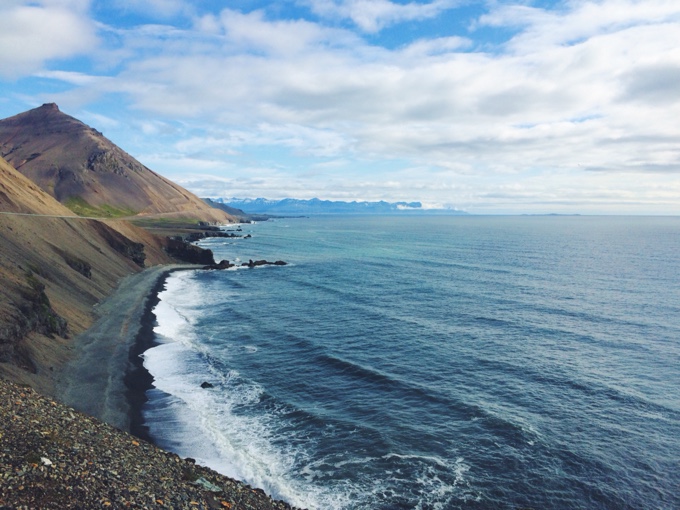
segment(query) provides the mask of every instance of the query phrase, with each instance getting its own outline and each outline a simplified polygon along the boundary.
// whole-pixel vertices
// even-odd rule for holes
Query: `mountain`
[[[95,318],[93,307],[116,289],[123,277],[149,266],[170,263],[188,256],[212,258],[212,253],[198,253],[201,248],[165,237],[191,232],[202,223],[229,223],[237,220],[222,210],[211,207],[194,195],[150,170],[105,138],[102,134],[60,111],[54,103],[0,121],[0,153],[8,157],[0,157],[0,375],[21,383],[28,383],[49,393],[54,391],[52,367],[60,368],[73,353],[71,338],[91,326]],[[135,224],[122,218],[134,216]]]
[[[350,202],[321,200],[317,198],[309,200],[301,200],[288,198],[281,200],[270,200],[262,198],[253,199],[223,198],[215,198],[213,202],[240,209],[250,214],[298,215],[317,214],[450,214],[459,215],[468,213],[454,209],[424,209],[420,202],[402,202],[390,203],[385,201],[373,202]]]
[[[210,206],[222,210],[228,214],[237,218],[242,221],[248,220],[248,214],[242,210],[228,205],[223,203],[214,201],[209,198],[203,198],[204,202]]]
[[[88,328],[94,319],[93,306],[113,291],[123,277],[146,266],[173,262],[164,250],[164,240],[123,220],[98,220],[74,217],[72,212],[0,158],[0,375],[19,382],[29,383],[48,392],[53,391],[51,366],[58,365],[71,354],[70,338]]]
[[[231,216],[206,204],[198,197],[147,168],[103,136],[101,132],[60,111],[56,104],[51,103],[0,121],[0,154],[16,169],[33,181],[44,191],[81,216],[114,217],[141,215],[158,215],[184,217],[205,221],[226,223],[234,220]]]

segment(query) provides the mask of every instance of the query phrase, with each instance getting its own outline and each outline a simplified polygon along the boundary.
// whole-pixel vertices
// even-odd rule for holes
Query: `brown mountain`
[[[140,215],[157,215],[174,216],[221,223],[234,222],[234,218],[224,212],[209,206],[196,196],[147,168],[103,136],[100,132],[61,112],[56,104],[51,103],[0,121],[0,153],[11,165],[37,184],[41,189],[81,216],[112,217]]]
[[[94,319],[93,306],[114,290],[123,276],[142,270],[142,266],[173,262],[163,249],[164,240],[123,220],[98,220],[74,217],[73,213],[0,158],[0,374],[20,382],[28,382],[48,392],[52,391],[49,367],[59,365],[71,355],[71,338],[90,326]]]

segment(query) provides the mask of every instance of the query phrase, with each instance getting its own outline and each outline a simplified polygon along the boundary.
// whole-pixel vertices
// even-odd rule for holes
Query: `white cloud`
[[[231,52],[238,51],[261,53],[276,55],[294,55],[318,47],[338,47],[358,44],[359,39],[350,32],[327,27],[301,19],[295,20],[266,20],[264,11],[256,11],[245,13],[225,8],[218,16],[210,15],[204,16],[197,21],[197,28],[207,33],[220,34],[224,35],[225,44],[223,49]]]
[[[91,86],[106,80],[108,78],[95,76],[79,72],[67,71],[41,71],[34,73],[35,77],[52,79],[64,82],[72,85],[81,86]]]
[[[277,198],[276,194],[361,199],[411,199],[479,208],[494,201],[509,210],[524,207],[592,207],[599,199],[605,208],[634,203],[639,188],[638,205],[652,211],[654,199],[668,209],[674,199],[680,205],[680,154],[678,149],[680,104],[680,3],[663,0],[566,1],[556,10],[498,5],[475,26],[511,28],[515,33],[507,43],[493,48],[471,43],[475,30],[467,35],[417,40],[394,50],[371,45],[353,31],[304,20],[270,20],[263,11],[244,13],[231,9],[196,19],[190,31],[157,24],[117,32],[121,43],[118,74],[101,80],[75,73],[53,72],[41,74],[76,86],[72,95],[121,94],[141,117],[149,117],[144,129],[151,134],[167,120],[183,119],[193,126],[175,133],[173,150],[144,161],[148,166],[180,175],[193,167],[214,174],[239,169],[239,176],[217,185]],[[420,19],[452,4],[443,2],[400,4],[377,1],[370,12],[366,2],[314,2],[313,7],[322,16],[352,18],[365,32],[408,19]],[[273,170],[266,151],[273,148],[287,154]],[[208,189],[208,175],[191,190]],[[261,161],[245,159],[259,150]],[[198,182],[187,176],[183,182]]]
[[[443,11],[451,8],[458,3],[450,0],[436,0],[426,3],[412,2],[405,4],[398,3],[387,0],[310,0],[306,2],[316,14],[325,18],[336,19],[349,19],[362,30],[369,33],[376,32],[387,26],[407,21],[422,20],[435,17]]]
[[[41,2],[15,1],[4,7],[4,11],[0,17],[0,76],[16,78],[38,70],[49,60],[69,57],[79,54],[90,52],[97,43],[93,21],[88,18],[85,12],[89,2],[77,0],[45,0]]]
[[[511,42],[510,47],[519,53],[529,53],[558,45],[568,45],[577,44],[599,35],[621,31],[636,26],[649,26],[667,23],[676,23],[680,21],[679,4],[674,0],[611,0],[589,1],[573,0],[564,3],[563,7],[552,11],[519,5],[501,6],[489,14],[481,17],[479,24],[497,27],[521,27],[521,31]]]

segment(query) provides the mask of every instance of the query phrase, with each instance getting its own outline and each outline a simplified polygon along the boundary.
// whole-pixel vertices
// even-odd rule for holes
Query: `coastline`
[[[168,275],[174,271],[198,269],[202,266],[177,264],[156,266],[125,277],[114,292],[96,307],[99,318],[90,328],[75,339],[74,346],[75,354],[72,360],[63,368],[57,393],[61,401],[77,410],[93,416],[126,432],[132,432],[144,439],[149,439],[141,420],[141,408],[145,400],[145,391],[151,386],[152,378],[143,368],[139,355],[152,345],[155,319],[151,311],[158,301],[158,295]]]
[[[155,317],[152,311],[169,275],[175,271],[202,269],[197,265],[158,265],[125,277],[114,292],[96,307],[99,317],[92,327],[75,338],[74,359],[62,368],[55,401],[31,389],[0,379],[0,414],[13,418],[0,422],[0,496],[0,508],[94,508],[99,506],[145,508],[168,508],[213,510],[217,508],[257,508],[263,510],[289,510],[293,508],[287,502],[274,500],[262,490],[226,476],[154,445],[142,420],[142,406],[146,400],[145,393],[154,381],[145,369],[139,355],[154,344]]]
[[[141,355],[147,350],[156,345],[154,331],[156,320],[153,310],[160,300],[159,293],[164,290],[166,281],[170,274],[176,271],[197,268],[174,268],[162,273],[158,278],[155,284],[149,291],[139,323],[139,329],[129,350],[128,359],[129,363],[123,379],[128,407],[129,432],[133,435],[152,443],[154,443],[149,433],[149,427],[144,423],[143,412],[143,406],[147,402],[146,391],[153,387],[153,377],[144,367]]]

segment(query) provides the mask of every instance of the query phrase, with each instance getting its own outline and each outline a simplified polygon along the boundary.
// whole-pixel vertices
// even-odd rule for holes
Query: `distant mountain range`
[[[227,207],[244,211],[250,214],[291,215],[338,214],[376,214],[385,215],[408,214],[433,214],[466,215],[466,212],[454,209],[427,209],[423,207],[421,202],[396,202],[392,203],[384,201],[375,202],[357,201],[352,202],[321,200],[317,198],[306,200],[288,198],[281,200],[269,200],[264,198],[250,199],[228,198],[212,198],[211,203],[221,204]]]

